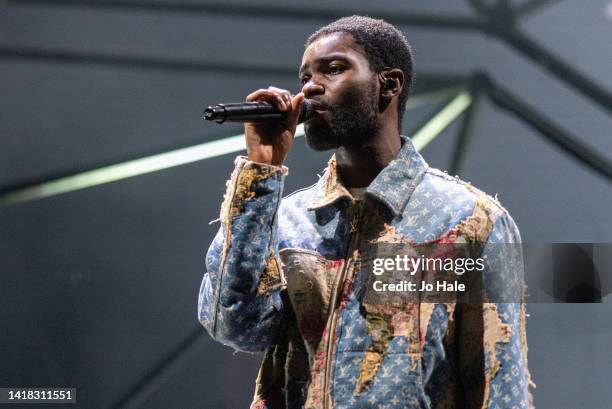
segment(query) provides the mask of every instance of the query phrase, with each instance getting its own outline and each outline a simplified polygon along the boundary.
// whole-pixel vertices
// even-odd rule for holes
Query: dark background
[[[243,408],[250,402],[260,355],[237,354],[209,338],[196,319],[197,293],[204,270],[204,254],[219,224],[207,224],[217,217],[225,182],[232,170],[232,154],[71,193],[0,208],[0,387],[77,387],[78,408],[127,407],[126,397],[142,396],[141,408]],[[8,186],[126,160],[241,133],[241,126],[206,124],[200,119],[202,108],[211,103],[242,100],[252,90],[270,85],[299,90],[297,76],[264,71],[268,66],[297,70],[307,35],[334,19],[310,14],[306,10],[340,10],[341,14],[393,15],[399,13],[475,16],[467,1],[369,1],[252,2],[234,0],[216,12],[185,8],[181,12],[165,9],[80,6],[71,4],[0,2],[0,186]],[[461,177],[489,193],[496,194],[518,223],[524,242],[612,242],[612,192],[610,182],[571,158],[526,124],[484,100],[479,113]],[[480,69],[603,156],[612,157],[611,113],[496,38],[479,32],[400,25],[415,50],[417,81],[420,73],[469,75]],[[608,296],[601,304],[529,304],[528,314],[529,365],[536,385],[535,396],[538,409],[612,408],[612,305]],[[517,23],[526,34],[608,90],[612,90],[612,2],[567,0],[548,2]],[[315,183],[330,154],[310,152],[300,137],[290,155],[286,192]],[[448,170],[459,125],[457,121],[421,152],[432,166]],[[409,133],[440,105],[407,112],[403,131]],[[280,16],[269,10],[251,14],[239,11],[266,6],[271,10],[304,9],[302,15]],[[155,371],[185,341],[188,352],[160,373]],[[191,70],[150,61],[194,62],[209,65]]]

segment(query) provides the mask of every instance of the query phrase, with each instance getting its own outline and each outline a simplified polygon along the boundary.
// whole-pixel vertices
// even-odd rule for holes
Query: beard
[[[376,90],[376,84],[373,80],[367,90],[363,91],[352,89],[344,93],[341,101],[335,105],[327,105],[326,110],[331,118],[328,123],[319,117],[305,123],[305,134],[307,143],[312,150],[323,151],[340,147],[359,148],[368,142],[377,132],[379,128],[377,115],[378,109],[378,98]]]

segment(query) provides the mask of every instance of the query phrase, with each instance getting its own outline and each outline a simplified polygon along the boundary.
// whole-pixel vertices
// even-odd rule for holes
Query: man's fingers
[[[255,91],[247,96],[245,100],[248,102],[256,101],[257,99],[263,97],[261,96],[268,95],[268,97],[271,93],[269,90],[265,89],[260,89],[256,91]]]
[[[284,111],[288,110],[290,106],[289,102],[286,102],[286,98],[281,94],[275,91],[268,89],[261,89],[249,94],[246,98],[246,102],[263,101],[273,103],[279,110]]]
[[[266,101],[275,104],[276,108],[282,111],[289,111],[286,119],[286,123],[293,127],[297,124],[297,120],[299,116],[301,107],[301,102],[303,101],[304,97],[303,93],[297,94],[294,98],[289,91],[271,86],[266,89],[260,89],[250,94],[246,98],[246,102],[261,101]]]
[[[292,127],[296,127],[297,123],[301,110],[301,104],[305,97],[303,93],[300,93],[293,97],[290,103],[290,109],[287,116],[287,123]]]
[[[301,92],[300,92],[292,98],[291,102],[291,106],[293,110],[301,108],[301,104],[303,101],[305,97],[305,95]]]
[[[287,90],[278,88],[273,86],[269,86],[268,89],[281,95],[282,98],[286,105],[289,106],[291,102],[292,96],[291,92]]]

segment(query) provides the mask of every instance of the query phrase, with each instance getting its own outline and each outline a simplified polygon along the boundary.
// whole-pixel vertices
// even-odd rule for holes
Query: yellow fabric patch
[[[285,283],[278,261],[276,258],[275,254],[271,251],[269,256],[267,262],[266,268],[261,277],[257,287],[257,293],[260,295],[268,294],[274,290],[278,289],[283,287]]]

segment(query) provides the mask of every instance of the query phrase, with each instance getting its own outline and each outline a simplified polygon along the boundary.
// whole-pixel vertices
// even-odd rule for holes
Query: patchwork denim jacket
[[[396,304],[379,302],[384,295],[372,292],[372,269],[362,268],[364,257],[376,255],[381,243],[403,243],[406,247],[429,243],[453,243],[459,241],[474,244],[486,262],[485,281],[522,271],[522,255],[508,255],[501,243],[520,243],[519,231],[509,214],[496,200],[455,177],[429,167],[407,138],[402,137],[403,146],[397,157],[370,183],[363,200],[355,200],[337,175],[335,159],[331,158],[324,174],[316,184],[281,199],[287,168],[259,164],[238,156],[221,209],[221,227],[206,256],[207,269],[199,293],[198,318],[213,338],[240,351],[265,351],[251,408],[483,408],[496,409],[532,407],[527,359],[524,303],[516,302],[467,304],[444,302]]]

